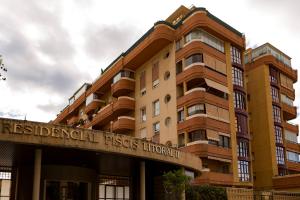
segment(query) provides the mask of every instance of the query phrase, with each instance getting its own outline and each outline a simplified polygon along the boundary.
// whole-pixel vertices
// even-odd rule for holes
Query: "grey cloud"
[[[8,112],[4,112],[0,111],[0,117],[4,117],[18,119],[26,117],[25,116],[25,115],[19,113],[14,111]]]
[[[140,35],[140,31],[138,31],[135,27],[122,24],[121,26],[113,25],[111,26],[107,25],[97,26],[91,25],[87,26],[85,35],[87,36],[86,39],[85,48],[90,56],[96,59],[100,59],[107,58],[113,59],[125,51],[138,39],[138,35]]]
[[[299,10],[300,6],[300,1],[298,0],[250,0],[249,3],[253,8],[261,10],[267,15],[270,14],[278,16],[284,21],[284,24],[282,24],[282,20],[278,22],[278,28],[282,28],[286,27],[287,28],[296,35],[296,33],[298,37],[298,33],[300,30],[300,24],[297,19],[300,19],[300,14]]]
[[[8,68],[7,79],[8,86],[12,89],[20,90],[24,89],[39,90],[44,90],[50,93],[54,93],[65,96],[70,95],[85,81],[91,79],[87,74],[77,71],[74,65],[73,57],[75,53],[71,39],[67,32],[61,24],[61,12],[59,4],[60,1],[51,1],[51,5],[48,1],[43,0],[39,1],[29,0],[25,2],[16,0],[12,1],[7,1],[2,5],[6,5],[6,9],[0,9],[0,25],[1,29],[0,36],[0,53],[4,56],[5,63]],[[26,25],[30,25],[37,29],[42,35],[42,39],[32,41],[28,36],[24,34],[24,29]],[[45,55],[52,62],[45,62],[38,54]]]
[[[51,103],[37,105],[37,109],[38,108],[43,111],[46,112],[51,112],[60,110],[66,105],[64,104],[56,104],[49,102]]]

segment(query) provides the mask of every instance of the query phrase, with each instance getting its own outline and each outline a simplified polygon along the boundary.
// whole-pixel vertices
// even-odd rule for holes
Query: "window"
[[[194,63],[203,62],[203,55],[201,54],[194,54],[190,56],[185,59],[185,66],[188,66]]]
[[[283,147],[276,146],[276,154],[277,164],[283,164],[284,165],[285,164],[284,155],[284,151]]]
[[[282,128],[278,126],[274,126],[275,130],[275,137],[276,143],[283,144],[282,133]]]
[[[4,167],[2,168],[1,166],[0,177],[0,199],[7,200],[5,199],[9,200],[11,197],[11,177],[11,168]]]
[[[288,97],[289,96],[287,96],[283,94],[281,94],[281,101],[286,104],[290,106],[293,106],[293,99]]]
[[[166,71],[164,74],[164,80],[168,80],[170,77],[170,71]]]
[[[113,83],[115,83],[119,81],[122,77],[131,78],[129,79],[134,79],[134,72],[126,70],[121,70],[120,72],[115,75],[113,79]]]
[[[153,102],[153,116],[158,116],[160,113],[160,107],[159,100],[157,100]]]
[[[188,116],[190,116],[196,114],[203,114],[205,113],[205,109],[204,104],[199,104],[195,105],[188,107]]]
[[[206,131],[204,130],[196,130],[198,131],[189,132],[188,135],[189,142],[192,142],[202,140],[207,140],[206,133]]]
[[[147,129],[146,128],[142,128],[140,131],[140,138],[145,139],[147,138]]]
[[[240,140],[238,143],[237,150],[239,158],[240,157],[248,158],[249,156],[249,142],[244,140]]]
[[[236,67],[232,67],[232,72],[233,84],[238,86],[243,87],[243,71],[240,69]]]
[[[159,62],[155,62],[152,67],[152,84],[153,88],[157,87],[159,83]]]
[[[239,109],[246,110],[246,103],[245,94],[241,92],[237,91],[235,91],[234,94],[233,98],[234,102],[235,108]]]
[[[169,127],[168,126],[170,125],[171,121],[171,117],[166,117],[165,120],[165,126]]]
[[[146,120],[146,107],[144,107],[140,109],[141,118],[141,122],[145,122]]]
[[[178,74],[182,72],[182,66],[183,68],[182,63],[182,61],[178,61],[176,64],[176,74]]]
[[[220,135],[219,136],[219,146],[226,148],[229,148],[230,146],[230,138],[226,136]]]
[[[130,194],[129,182],[129,178],[123,177],[118,177],[106,176],[102,176],[104,177],[100,177],[99,187],[98,191],[99,189],[98,199],[101,200],[106,200],[110,199],[111,200],[116,199],[125,200],[129,200]]]
[[[195,30],[194,30],[185,36],[185,43],[187,43],[193,40],[199,40],[204,43],[224,53],[224,43],[223,41],[208,33],[201,29],[197,29]]]
[[[294,152],[287,151],[287,160],[294,162],[300,162],[299,158],[299,154]]]
[[[238,48],[231,46],[231,61],[232,63],[241,64],[241,52]]]
[[[271,92],[272,100],[273,102],[277,102],[278,104],[279,100],[279,90],[275,87],[271,86]]]
[[[165,103],[167,103],[171,100],[171,96],[168,94],[167,94],[164,99]]]
[[[146,71],[142,71],[144,72],[141,72],[140,77],[140,88],[141,94],[142,96],[146,94]]]
[[[281,123],[281,111],[280,107],[273,105],[273,116],[274,122]]]
[[[276,74],[278,74],[276,70],[273,68],[269,68],[269,73],[270,81],[271,83],[278,84],[278,75]]]
[[[297,143],[297,133],[294,133],[287,130],[284,130],[285,139],[288,141],[293,143]]]
[[[238,172],[240,181],[245,182],[250,181],[250,175],[249,166],[249,162],[247,161],[239,160],[238,163]]]
[[[184,133],[180,133],[182,134],[179,134],[178,139],[178,147],[186,146],[185,145],[185,140]]]
[[[247,135],[248,133],[248,129],[247,116],[240,114],[236,114],[237,122],[237,132],[241,134],[242,135]]]
[[[178,110],[177,115],[177,121],[180,122],[184,121],[184,112],[183,108],[182,108]]]
[[[159,134],[160,130],[160,124],[161,123],[157,122],[153,124],[153,130],[154,134]]]

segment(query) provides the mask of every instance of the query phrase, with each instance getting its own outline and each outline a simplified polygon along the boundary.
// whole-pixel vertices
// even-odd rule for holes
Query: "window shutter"
[[[143,71],[140,76],[140,90],[144,89],[146,86],[146,76],[144,75],[146,75],[145,72],[146,71]]]
[[[159,78],[159,62],[157,62],[153,64],[152,71],[152,81],[158,80]]]

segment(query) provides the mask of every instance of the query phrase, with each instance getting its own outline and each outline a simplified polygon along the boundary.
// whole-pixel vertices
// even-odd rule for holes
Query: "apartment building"
[[[164,21],[159,21],[132,46],[126,52],[121,54],[92,84],[85,84],[73,95],[69,104],[57,117],[52,123],[59,124],[66,124],[91,129],[109,131],[145,139],[150,141],[180,148],[180,150],[193,153],[201,158],[204,169],[201,176],[195,178],[195,183],[216,185],[252,187],[251,146],[248,125],[248,121],[243,54],[245,50],[245,39],[244,35],[213,15],[204,8],[188,8],[181,6]]]
[[[295,90],[292,85],[297,81],[297,70],[294,70],[291,65],[291,58],[270,44],[268,43],[254,49],[249,49],[245,54],[246,74],[250,124],[250,129],[252,141],[254,187],[261,189],[269,189],[274,187],[279,179],[273,177],[280,176],[281,178],[294,176],[285,176],[300,173],[300,165],[299,161],[300,149],[297,139],[299,129],[298,125],[293,124],[289,121],[297,118],[297,110],[294,104],[295,96]],[[286,179],[285,184],[292,184],[292,180]]]

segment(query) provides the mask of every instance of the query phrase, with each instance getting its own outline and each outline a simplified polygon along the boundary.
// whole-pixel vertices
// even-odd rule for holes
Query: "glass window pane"
[[[115,190],[114,186],[106,186],[106,198],[115,198],[115,191],[114,188]]]
[[[116,187],[116,198],[121,199],[123,199],[124,195],[124,187]]]

